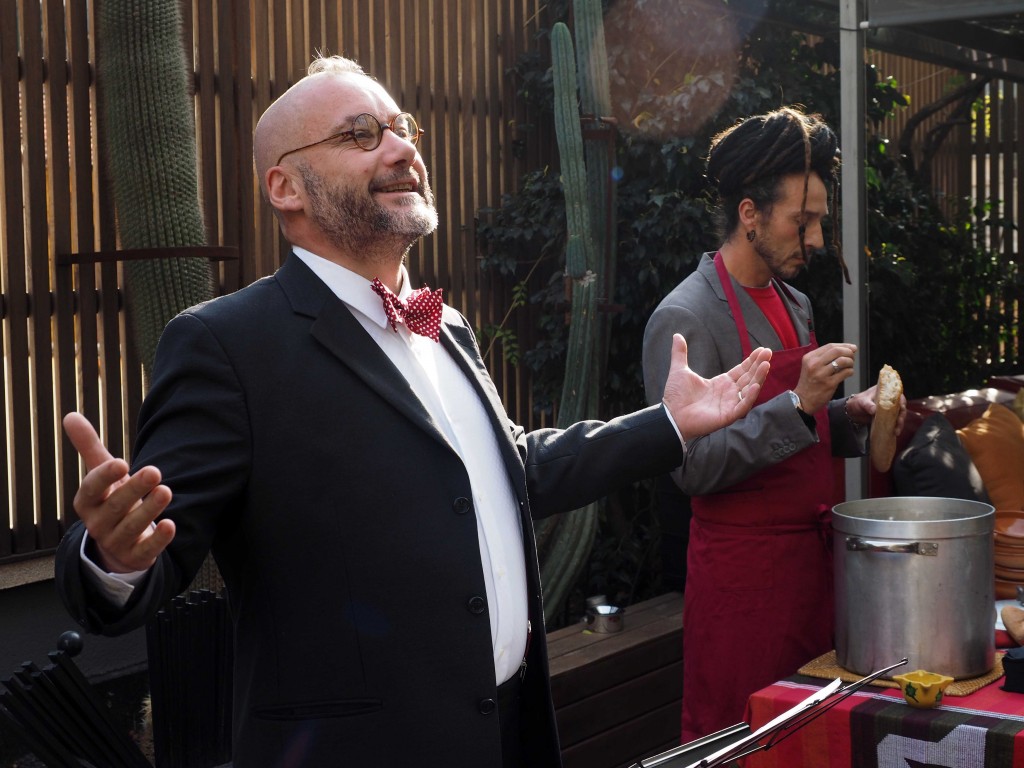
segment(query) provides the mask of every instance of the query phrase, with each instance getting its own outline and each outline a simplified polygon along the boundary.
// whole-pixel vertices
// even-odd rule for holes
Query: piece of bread
[[[1019,645],[1024,644],[1024,609],[1013,605],[1008,604],[1003,606],[1000,611],[1000,617],[1008,634]]]
[[[897,438],[896,429],[903,390],[902,381],[897,371],[887,364],[880,369],[875,397],[876,409],[870,432],[870,458],[875,469],[880,472],[887,472],[891,467],[896,451]]]

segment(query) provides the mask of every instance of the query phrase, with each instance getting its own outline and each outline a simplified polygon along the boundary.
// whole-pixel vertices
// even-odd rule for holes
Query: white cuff
[[[684,451],[686,450],[686,443],[678,427],[667,406],[663,400],[662,404],[664,412],[677,435],[680,441],[680,443]]]
[[[83,538],[80,550],[80,557],[82,562],[86,567],[88,577],[104,596],[116,607],[123,607],[128,601],[134,590],[148,576],[148,571],[138,571],[126,573],[111,573],[104,570],[87,556],[85,549],[89,538],[87,532]]]

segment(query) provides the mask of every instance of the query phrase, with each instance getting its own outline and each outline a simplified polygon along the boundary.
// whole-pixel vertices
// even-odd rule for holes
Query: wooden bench
[[[671,592],[626,608],[623,630],[609,634],[593,633],[580,624],[556,630],[548,634],[551,681],[565,768],[621,768],[679,745],[682,689],[682,593]]]

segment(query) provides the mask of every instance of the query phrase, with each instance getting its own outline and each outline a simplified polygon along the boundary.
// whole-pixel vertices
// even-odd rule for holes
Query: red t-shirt
[[[785,349],[795,348],[800,344],[793,324],[780,295],[773,284],[763,288],[749,287],[743,287],[762,311],[778,335]]]

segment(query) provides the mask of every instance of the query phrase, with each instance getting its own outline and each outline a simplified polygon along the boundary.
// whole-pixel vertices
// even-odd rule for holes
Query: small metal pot
[[[623,617],[626,609],[617,606],[607,605],[588,606],[585,618],[585,622],[590,630],[599,633],[613,633],[623,630]]]

